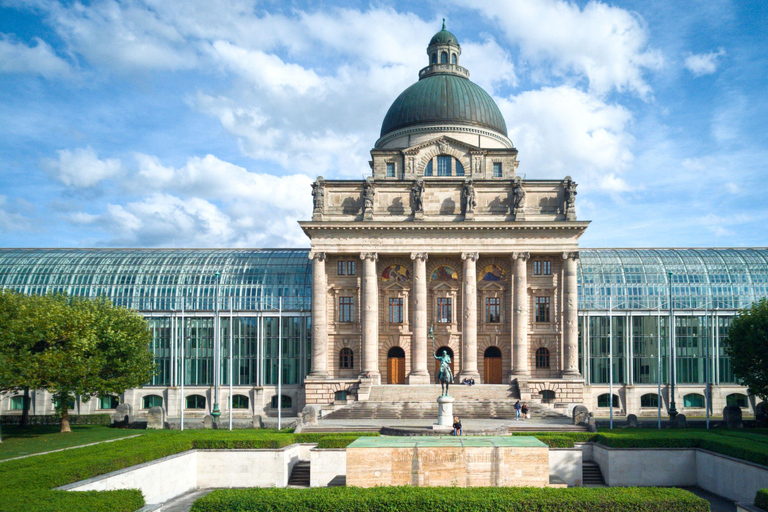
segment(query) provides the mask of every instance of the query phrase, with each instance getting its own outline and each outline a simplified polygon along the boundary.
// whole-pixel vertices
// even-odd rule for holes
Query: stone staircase
[[[438,414],[438,405],[436,400],[440,393],[440,385],[380,385],[371,387],[367,401],[359,401],[324,415],[325,419],[436,419]],[[507,385],[485,385],[467,386],[458,385],[450,387],[449,392],[455,399],[453,407],[454,414],[464,419],[510,419],[515,417],[514,404],[517,399],[515,389]],[[564,415],[540,403],[528,402],[532,416],[538,420],[554,420],[560,422],[567,419]]]
[[[582,485],[587,486],[606,486],[600,467],[596,462],[590,461],[583,461]]]
[[[300,461],[294,465],[289,478],[288,485],[290,487],[310,487],[310,461]]]

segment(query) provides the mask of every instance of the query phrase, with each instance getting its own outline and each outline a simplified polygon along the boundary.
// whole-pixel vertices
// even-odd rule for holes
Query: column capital
[[[523,260],[528,260],[530,257],[530,252],[525,251],[527,252],[512,252],[511,255],[511,259],[514,260],[520,259]]]
[[[474,262],[476,262],[479,258],[479,253],[475,252],[462,252],[461,255],[461,259],[464,260],[470,260]]]
[[[561,257],[565,260],[570,259],[575,259],[573,260],[579,259],[579,252],[577,251],[575,252],[563,252]]]
[[[360,253],[360,259],[363,260],[367,260],[369,259],[375,262],[378,261],[378,253],[366,253],[362,252],[364,253]]]
[[[428,260],[428,253],[424,252],[413,252],[415,253],[411,253],[410,258],[413,260],[419,260],[424,261],[424,262]]]
[[[316,252],[313,251],[309,252],[308,257],[311,260],[315,260],[322,261],[326,260],[326,253],[324,252]]]

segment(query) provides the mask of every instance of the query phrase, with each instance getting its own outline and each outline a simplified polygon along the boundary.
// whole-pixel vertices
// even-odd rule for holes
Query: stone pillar
[[[578,323],[577,260],[579,256],[578,252],[567,252],[562,254],[565,261],[564,292],[563,325],[564,325],[563,339],[564,352],[564,368],[562,378],[580,378],[581,376],[578,370]]]
[[[379,320],[378,307],[378,278],[376,268],[378,257],[377,253],[361,253],[360,257],[363,261],[363,296],[361,312],[362,320],[362,343],[363,347],[362,362],[362,375],[370,374],[376,384],[380,382],[380,373],[378,367],[378,324]]]
[[[327,324],[326,295],[327,291],[326,262],[326,254],[322,252],[310,252],[309,256],[312,261],[312,340],[311,369],[308,378],[328,378],[327,359]]]
[[[527,330],[529,313],[528,308],[527,275],[527,261],[531,255],[527,252],[512,253],[514,279],[512,307],[513,315],[512,335],[513,339],[512,346],[512,377],[529,377],[528,358],[528,334]]]
[[[464,262],[463,267],[463,322],[462,367],[459,378],[471,378],[481,381],[477,368],[477,282],[476,263],[479,257],[479,253],[462,253],[461,257]]]
[[[407,379],[408,384],[430,384],[430,379],[427,368],[427,334],[428,330],[427,319],[427,285],[426,264],[428,253],[412,253],[410,258],[414,261],[413,286],[413,319],[411,347],[411,370]]]

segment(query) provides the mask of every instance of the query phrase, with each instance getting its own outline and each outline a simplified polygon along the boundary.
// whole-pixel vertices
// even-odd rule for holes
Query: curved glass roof
[[[613,309],[669,309],[669,272],[672,272],[671,280],[673,309],[737,309],[745,307],[761,297],[768,296],[768,248],[737,249],[733,248],[691,248],[687,249],[580,249],[578,272],[580,310],[597,310],[608,309],[612,298]]]
[[[186,311],[203,310],[212,311],[215,307],[216,271],[220,272],[219,309],[262,311],[279,309],[278,298],[282,296],[283,310],[309,311],[311,307],[311,268],[307,249],[278,249],[274,250],[230,249],[1,249],[0,254],[0,288],[7,288],[30,294],[65,292],[72,296],[93,297],[106,296],[116,304],[141,311],[181,310],[183,304]]]

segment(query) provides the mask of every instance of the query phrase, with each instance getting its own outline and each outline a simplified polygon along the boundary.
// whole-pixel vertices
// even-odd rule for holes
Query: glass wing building
[[[220,382],[225,397],[231,380],[235,412],[248,415],[276,412],[278,374],[282,374],[282,408],[295,412],[304,405],[303,382],[311,367],[311,263],[306,249],[1,249],[0,254],[0,287],[28,294],[62,293],[85,298],[103,297],[145,315],[152,331],[152,348],[159,373],[144,388],[127,391],[121,400],[132,404],[137,412],[157,404],[166,407],[170,417],[178,416],[183,403],[187,415],[203,414],[211,410],[215,378]],[[667,408],[671,373],[670,326],[674,324],[674,356],[677,409],[689,415],[703,414],[707,381],[712,385],[712,411],[716,412],[729,403],[753,409],[755,400],[735,380],[722,345],[735,312],[768,295],[768,249],[581,249],[578,266],[579,323],[579,369],[585,380],[585,403],[593,411],[609,406],[609,381],[613,379],[614,405],[626,413],[656,415],[659,381],[662,386],[662,406]],[[87,413],[115,407],[115,396],[83,403],[75,400],[75,412]],[[52,413],[52,400],[39,391],[33,402],[36,414]],[[2,401],[4,414],[21,407],[17,396]],[[221,347],[220,355],[214,350],[217,340]]]

